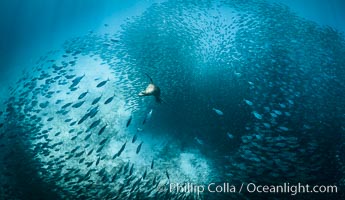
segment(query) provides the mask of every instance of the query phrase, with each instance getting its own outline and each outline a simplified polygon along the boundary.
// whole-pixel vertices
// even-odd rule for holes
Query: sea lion
[[[142,96],[154,96],[156,100],[156,102],[161,103],[162,101],[160,97],[160,88],[152,82],[154,81],[152,79],[147,73],[146,75],[150,80],[150,82],[148,86],[147,86],[145,90],[142,91],[137,95]]]

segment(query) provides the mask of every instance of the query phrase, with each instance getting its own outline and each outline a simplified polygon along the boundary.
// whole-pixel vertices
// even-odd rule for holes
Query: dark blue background
[[[6,0],[0,2],[0,63],[0,93],[19,76],[24,67],[30,67],[39,56],[52,49],[59,49],[65,40],[80,35],[84,35],[90,30],[101,28],[108,18],[115,17],[120,14],[125,15],[130,10],[135,12],[142,2],[149,3],[158,1],[150,0],[145,1],[131,0],[32,0]],[[341,0],[269,0],[273,2],[281,2],[288,5],[293,10],[303,17],[317,22],[320,24],[332,26],[345,33],[345,1]]]

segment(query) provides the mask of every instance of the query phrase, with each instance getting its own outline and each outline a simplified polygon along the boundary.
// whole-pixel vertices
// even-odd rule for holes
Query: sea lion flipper
[[[162,100],[159,96],[155,96],[156,102],[158,103],[162,103]]]
[[[148,78],[150,79],[150,83],[154,84],[153,83],[153,81],[151,77],[146,73],[145,73]]]

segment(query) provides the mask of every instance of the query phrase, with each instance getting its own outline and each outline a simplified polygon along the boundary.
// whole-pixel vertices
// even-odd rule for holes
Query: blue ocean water
[[[214,0],[192,1],[173,0],[121,1],[44,1],[1,1],[0,25],[1,78],[0,137],[0,199],[254,199],[344,199],[345,175],[345,107],[344,103],[345,3],[339,0],[326,1],[242,0],[222,1]],[[311,192],[296,190],[302,186],[304,190],[306,185],[319,188]],[[265,186],[271,190],[263,193],[258,186]],[[213,192],[218,184],[221,191]],[[285,190],[276,191],[279,185]]]

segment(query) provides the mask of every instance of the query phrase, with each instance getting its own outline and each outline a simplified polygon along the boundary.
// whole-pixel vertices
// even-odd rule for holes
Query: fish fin
[[[150,79],[150,83],[153,83],[153,81],[151,77],[146,73],[145,73],[148,78]]]

